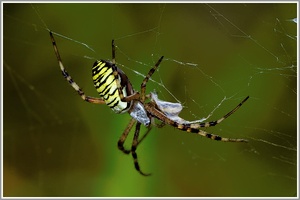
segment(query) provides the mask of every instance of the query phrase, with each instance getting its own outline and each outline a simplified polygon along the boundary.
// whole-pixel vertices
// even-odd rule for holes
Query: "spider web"
[[[297,25],[297,3],[233,4],[55,4],[5,4],[3,6],[3,99],[3,141],[3,174],[3,196],[72,196],[158,197],[168,196],[175,197],[240,196],[245,197],[268,196],[297,196],[297,149]],[[116,115],[105,106],[94,105],[83,102],[62,77],[55,57],[47,29],[51,29],[54,33],[63,62],[69,73],[88,95],[97,96],[91,80],[91,66],[96,59],[111,59],[111,40],[115,39],[117,47],[116,58],[118,66],[126,73],[135,89],[139,90],[143,77],[163,54],[164,60],[147,85],[147,92],[156,91],[159,98],[165,101],[181,103],[184,108],[180,117],[190,121],[202,119],[208,121],[218,120],[249,94],[251,98],[235,113],[216,127],[206,128],[208,132],[226,137],[249,139],[249,144],[225,143],[210,140],[166,126],[162,128],[154,128],[137,150],[142,171],[154,173],[151,177],[142,177],[134,170],[132,158],[119,152],[116,147],[116,142],[129,121],[130,115]],[[130,147],[132,135],[125,144]]]

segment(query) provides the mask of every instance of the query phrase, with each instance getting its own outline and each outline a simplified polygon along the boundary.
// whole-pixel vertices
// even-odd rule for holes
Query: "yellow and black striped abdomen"
[[[101,97],[102,97],[105,102],[114,112],[119,113],[123,113],[127,111],[129,109],[131,102],[122,102],[119,94],[115,74],[114,76],[113,64],[107,61],[102,60],[100,61],[96,61],[93,66],[92,71],[94,85],[100,96]],[[121,85],[121,89],[123,92],[123,94],[126,98],[127,94],[126,88]],[[119,80],[121,83],[121,79],[119,73],[118,76]]]

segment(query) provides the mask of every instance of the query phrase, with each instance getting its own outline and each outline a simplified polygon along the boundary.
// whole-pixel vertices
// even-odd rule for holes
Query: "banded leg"
[[[157,62],[153,68],[149,71],[146,77],[145,77],[141,86],[141,88],[144,88],[146,87],[146,83],[147,83],[149,79],[158,67],[162,60],[164,56],[162,56]],[[112,42],[112,62],[115,66],[116,63],[115,58],[115,44],[113,39]],[[145,88],[144,91],[144,92],[141,93],[145,95]],[[141,90],[143,91],[143,89]]]
[[[153,74],[156,70],[163,59],[164,57],[163,55],[157,62],[154,67],[150,69],[150,70],[144,79],[141,85],[141,89],[140,100],[142,103],[145,101],[145,97],[146,85],[148,81]]]
[[[136,121],[133,117],[127,126],[123,133],[119,139],[118,144],[118,149],[122,151],[123,153],[128,154],[132,151],[130,150],[128,150],[124,148],[124,146],[125,140],[126,140],[129,133],[133,126]],[[148,126],[150,127],[147,127],[147,131],[146,132],[140,140],[138,140],[138,142],[137,146],[144,140],[152,128],[152,126]]]
[[[204,137],[214,140],[226,142],[247,142],[249,141],[245,139],[233,138],[227,138],[217,135],[209,133],[205,131],[201,130],[197,128],[193,128],[188,124],[179,124],[175,122],[172,124],[171,125],[179,129],[180,130],[188,132],[195,133]]]
[[[228,113],[221,118],[215,121],[201,123],[191,124],[183,124],[187,127],[194,128],[194,129],[198,129],[202,127],[208,127],[215,126],[220,123],[231,115],[235,112],[248,100],[249,96],[246,97],[246,98],[233,109]]]
[[[68,73],[64,67],[58,49],[53,35],[51,31],[50,32],[50,36],[54,50],[56,56],[61,70],[64,77],[80,96],[83,100],[91,103],[100,104],[105,104],[105,103],[103,99],[89,96],[86,96],[82,89],[79,86],[72,78]]]
[[[134,165],[136,170],[141,174],[145,176],[148,176],[152,174],[149,173],[145,173],[140,170],[140,165],[139,167],[138,159],[136,151],[138,143],[138,139],[140,130],[141,123],[137,122],[136,127],[136,128],[132,144],[131,151],[132,156],[134,160]]]
[[[216,140],[226,142],[248,142],[248,141],[244,139],[224,138],[218,135],[211,134],[199,129],[201,124],[203,128],[204,127],[214,126],[219,123],[220,123],[225,119],[235,112],[249,97],[246,97],[240,104],[231,111],[225,115],[225,116],[218,120],[213,123],[214,122],[208,122],[208,125],[209,126],[205,126],[206,123],[195,124],[191,124],[185,123],[187,124],[181,124],[170,119],[161,111],[156,109],[152,103],[148,103],[144,104],[144,106],[148,113],[155,117],[161,121],[174,127],[180,130],[188,132],[195,133],[204,137],[211,138],[209,139]]]
[[[228,138],[222,137],[218,135],[212,134],[202,130],[192,129],[192,132],[207,138],[209,138],[213,140],[221,141],[226,142],[243,142],[247,143],[248,141],[249,140],[237,138]],[[196,132],[193,132],[194,131]]]
[[[245,139],[233,138],[225,138],[218,135],[212,134],[202,130],[199,130],[199,128],[204,127],[208,127],[215,126],[220,123],[231,115],[235,112],[248,100],[249,96],[246,97],[246,98],[233,109],[228,113],[218,120],[210,122],[208,122],[197,124],[186,124],[178,125],[177,127],[181,130],[183,130],[189,132],[195,133],[204,137],[210,138],[210,139],[219,141],[228,142],[247,142],[249,141]]]
[[[194,133],[195,133],[204,137],[211,138],[209,139],[216,140],[226,142],[247,142],[249,141],[245,139],[233,138],[225,138],[218,135],[215,135],[202,130],[199,130],[199,128],[204,127],[216,126],[216,125],[221,123],[223,120],[227,118],[240,108],[249,98],[249,96],[246,97],[246,98],[233,109],[228,113],[221,118],[215,121],[202,123],[198,124],[178,124],[177,127],[178,129],[189,132]]]
[[[130,150],[126,150],[124,147],[124,143],[127,138],[127,137],[129,133],[136,121],[134,118],[132,118],[126,128],[123,133],[119,139],[118,144],[118,149],[122,151],[123,153],[128,154],[132,151]]]
[[[116,63],[115,58],[115,47],[114,40],[112,40],[112,62],[115,66]]]
[[[121,101],[127,101],[127,102],[131,100],[125,100],[125,98],[123,92],[121,88],[121,84],[119,78],[118,72],[117,70],[115,56],[115,44],[113,39],[112,41],[112,64],[113,74],[115,77],[115,79],[117,83],[117,87],[118,91]]]
[[[119,75],[116,64],[115,55],[115,47],[114,40],[112,40],[112,66],[113,74],[115,78],[117,85],[118,92],[120,97],[121,101],[126,102],[128,102],[134,100],[138,100],[139,98],[139,93],[137,92],[135,92],[131,95],[129,95],[125,97],[123,93],[121,84],[119,79]],[[129,81],[128,79],[126,80],[122,80],[125,81]]]
[[[137,146],[137,148],[139,144],[144,140],[151,130],[152,128],[151,124],[150,126],[147,127],[147,131],[146,132],[141,139],[138,140]]]

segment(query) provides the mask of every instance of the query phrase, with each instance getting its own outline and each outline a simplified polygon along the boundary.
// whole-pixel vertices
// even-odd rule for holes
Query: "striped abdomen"
[[[118,77],[124,97],[133,94],[133,90],[131,84],[128,79],[124,72],[115,66],[110,62],[102,60],[100,61],[96,61],[93,66],[92,70],[92,74],[95,88],[108,106],[115,112],[118,113],[123,113],[128,111],[128,110],[131,106],[132,102],[122,102],[118,91],[117,83],[116,78],[113,72],[114,72],[113,67],[115,67],[117,72],[118,72]]]

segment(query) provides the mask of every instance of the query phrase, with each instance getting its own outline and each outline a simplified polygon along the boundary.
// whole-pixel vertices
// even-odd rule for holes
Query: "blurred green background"
[[[247,197],[268,196],[297,196],[297,191],[297,40],[297,25],[293,20],[297,15],[297,3],[275,4],[108,4],[36,4],[4,3],[3,8],[3,151],[3,196],[94,197],[202,197],[243,196]],[[141,169],[145,172],[151,172],[152,176],[144,177],[135,171],[132,157],[121,153],[117,148],[117,141],[131,118],[128,114],[116,115],[106,106],[84,103],[61,75],[46,27],[65,37],[55,36],[63,62],[69,73],[88,95],[97,96],[91,77],[91,67],[96,59],[111,59],[111,40],[115,39],[117,47],[117,64],[126,73],[137,91],[143,78],[138,73],[145,75],[162,54],[166,57],[147,86],[147,92],[157,90],[160,99],[172,102],[180,101],[185,107],[180,116],[188,120],[193,120],[205,117],[221,103],[209,120],[216,120],[233,108],[246,96],[251,95],[243,107],[219,125],[206,130],[224,137],[243,138],[250,140],[248,144],[217,142],[177,130],[172,127],[154,128],[137,150]],[[130,146],[132,135],[126,143],[126,147]]]

